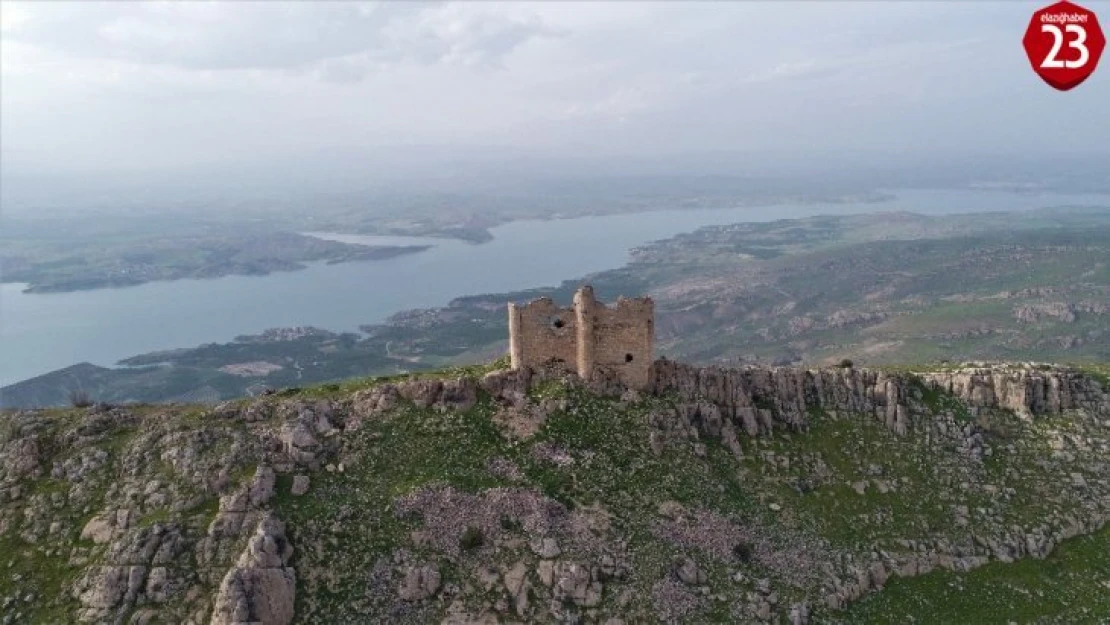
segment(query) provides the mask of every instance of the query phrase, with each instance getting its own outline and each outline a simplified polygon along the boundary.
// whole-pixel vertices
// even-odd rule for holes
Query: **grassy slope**
[[[1060,545],[1054,553],[1044,560],[1029,559],[1007,564],[995,562],[968,573],[937,571],[920,577],[894,580],[882,591],[852,606],[838,618],[843,621],[857,623],[1033,623],[1059,623],[1101,625],[1110,620],[1110,525],[1095,534],[1074,538]]]
[[[362,457],[344,472],[318,475],[309,494],[299,498],[281,494],[278,506],[290,522],[295,544],[300,536],[328,535],[309,556],[301,552],[300,567],[338,566],[343,570],[366,570],[390,551],[412,526],[390,514],[391,499],[427,483],[448,483],[470,492],[515,484],[490,475],[485,465],[491,457],[505,458],[523,468],[526,484],[569,506],[602,505],[637,548],[633,584],[643,593],[665,570],[674,548],[654,537],[649,529],[659,502],[669,500],[713,510],[731,518],[783,529],[775,538],[786,542],[800,536],[819,536],[846,547],[907,537],[920,539],[943,534],[951,521],[949,508],[953,503],[988,504],[985,499],[955,496],[936,486],[940,472],[930,467],[953,459],[926,446],[919,437],[898,438],[873,421],[812,414],[813,429],[805,434],[744,442],[750,451],[740,469],[728,450],[709,439],[704,460],[683,447],[655,457],[645,449],[647,413],[669,404],[665,398],[622,407],[555,385],[539,390],[536,396],[570,398],[571,408],[551,419],[527,445],[510,442],[488,421],[495,408],[485,401],[467,414],[441,414],[410,408],[396,417],[371,424],[357,435],[349,457]],[[887,590],[844,613],[819,613],[817,621],[877,623],[908,622],[1028,623],[1028,617],[1053,615],[1063,622],[1081,622],[1095,614],[1110,615],[1105,597],[1094,592],[1108,578],[1110,534],[1105,530],[1093,536],[1074,539],[1051,560],[992,565],[970,573],[938,572],[918,578],[898,579]],[[1002,484],[1013,470],[1029,476],[1044,447],[1040,435],[1053,428],[1067,428],[1066,418],[1031,426],[1001,414],[993,427],[1028,441],[1010,456],[1000,454],[981,471],[980,478]],[[361,582],[310,580],[298,612],[312,620],[341,620],[366,592]],[[1031,522],[1052,506],[1032,484],[1024,488],[1018,479],[1013,504],[1003,510],[1005,522]],[[537,461],[527,453],[533,443],[558,443],[577,459],[587,455],[591,460],[563,471]],[[847,484],[868,477],[866,469],[878,465],[886,476],[904,481],[897,493],[856,495]],[[825,483],[798,488],[807,473],[797,467],[810,454],[824,459],[835,475]],[[938,410],[960,410],[956,401],[935,392],[924,399]],[[701,615],[707,621],[730,622],[728,610],[712,609]],[[745,571],[752,577],[774,574],[750,563]],[[716,563],[712,578],[727,577],[728,564]],[[783,504],[786,513],[770,513],[768,503]],[[341,521],[343,529],[327,534],[332,521]],[[781,458],[794,459],[793,468],[782,469]],[[278,492],[286,493],[291,478],[284,478]],[[782,588],[784,601],[792,597],[790,588]]]
[[[486,397],[471,411],[442,413],[408,406],[345,435],[344,472],[315,472],[308,495],[290,497],[291,476],[280,476],[274,506],[285,521],[296,552],[298,622],[348,622],[358,610],[368,608],[366,573],[404,542],[421,521],[393,514],[393,499],[428,484],[445,483],[474,494],[495,486],[531,486],[572,508],[601,505],[612,514],[612,524],[634,545],[630,585],[642,594],[664,573],[676,549],[651,532],[659,502],[670,500],[720,513],[739,522],[767,529],[771,542],[786,544],[818,536],[846,549],[899,538],[923,539],[947,532],[952,503],[981,503],[938,486],[951,476],[974,476],[1003,485],[1009,475],[1018,494],[999,511],[1006,523],[1033,521],[1053,505],[1038,490],[1038,456],[1044,452],[1044,433],[1069,428],[1065,417],[1028,424],[999,415],[994,427],[1023,442],[1010,453],[999,453],[982,467],[974,467],[949,450],[928,447],[918,434],[898,438],[866,417],[835,418],[814,412],[810,432],[744,441],[745,460],[739,464],[719,442],[707,439],[704,458],[682,443],[657,456],[648,450],[648,414],[671,404],[665,397],[624,405],[554,382],[533,390],[533,398],[568,401],[526,444],[507,438],[491,420],[495,407]],[[969,573],[936,572],[917,578],[893,580],[886,590],[839,613],[818,612],[818,622],[1026,623],[1043,616],[1066,623],[1103,622],[1110,613],[1105,583],[1110,582],[1110,534],[1106,528],[1095,535],[1071,540],[1049,560],[990,565]],[[0,598],[16,589],[16,575],[32,580],[42,600],[23,607],[31,622],[56,623],[73,605],[62,593],[75,574],[52,544],[28,544],[12,529],[0,536],[0,553],[12,573],[0,576]],[[381,380],[361,380],[281,393],[274,401],[346,397]],[[713,587],[729,587],[729,572],[739,567],[751,578],[776,575],[759,564],[705,560]],[[180,422],[174,429],[221,427],[226,420],[186,406],[163,414]],[[577,461],[564,469],[536,459],[529,449],[543,441],[563,446]],[[114,459],[136,452],[134,428],[123,428],[98,443]],[[897,492],[856,495],[847,484],[877,474],[901,483]],[[522,483],[491,475],[486,464],[492,457],[507,459],[523,469]],[[921,400],[932,409],[957,411],[957,419],[970,419],[949,396],[924,392]],[[215,509],[213,498],[190,511],[185,521],[200,530]],[[65,485],[46,477],[29,484],[33,496],[48,497]],[[733,618],[723,604],[710,604],[698,621],[729,622]],[[104,493],[94,489],[82,506],[73,527],[79,528]],[[55,410],[56,427],[74,423],[80,413]],[[825,478],[813,481],[812,461],[819,458],[831,471]],[[459,580],[467,563],[465,553],[458,569],[444,568],[445,581]],[[795,589],[775,583],[783,603],[800,598]],[[483,367],[439,373],[478,375]],[[248,479],[250,467],[244,466],[235,480]],[[157,511],[143,517],[146,524],[160,519]],[[518,531],[509,520],[506,533]]]

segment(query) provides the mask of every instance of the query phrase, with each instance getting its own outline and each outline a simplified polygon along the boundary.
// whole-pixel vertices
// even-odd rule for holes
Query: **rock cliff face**
[[[1078,409],[1100,412],[1105,411],[1110,388],[1102,388],[1093,380],[1072,370],[1032,367],[970,365],[955,371],[923,373],[921,377],[940,390],[951,394],[973,408],[1001,409],[1013,411],[1021,416],[1055,415],[1064,411]]]
[[[293,550],[285,536],[283,523],[271,514],[260,522],[235,566],[228,571],[219,588],[211,621],[212,625],[248,625],[252,623],[290,623],[294,615],[295,571],[287,566]]]
[[[960,400],[972,413],[982,410],[1008,410],[1025,417],[1058,415],[1065,411],[1080,409],[1104,415],[1110,405],[1110,389],[1102,389],[1097,382],[1069,369],[1003,365],[970,365],[949,371],[926,372],[919,374],[890,374],[875,370],[850,368],[822,369],[748,367],[739,369],[705,368],[664,360],[655,362],[653,391],[658,394],[676,393],[681,399],[707,401],[751,436],[771,432],[776,426],[796,430],[805,427],[807,414],[812,410],[860,413],[873,415],[896,433],[904,434],[911,425],[909,398],[921,399],[923,390],[936,390]]]
[[[146,406],[4,413],[0,423],[0,622],[178,623],[232,625],[308,622],[686,622],[724,615],[732,622],[808,622],[829,619],[894,576],[911,577],[939,568],[969,571],[987,562],[1046,557],[1063,539],[1099,530],[1110,516],[1110,395],[1093,379],[1067,368],[977,365],[912,374],[848,368],[702,368],[663,360],[655,363],[648,392],[631,390],[608,378],[586,383],[560,372],[527,369],[372,383],[355,392],[277,395],[210,408]]]

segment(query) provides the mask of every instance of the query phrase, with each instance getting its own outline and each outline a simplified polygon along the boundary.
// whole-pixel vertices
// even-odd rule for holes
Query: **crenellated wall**
[[[654,302],[649,298],[620,298],[612,308],[596,300],[592,287],[584,286],[577,291],[571,307],[560,308],[549,298],[541,298],[524,305],[509,304],[510,353],[512,368],[559,366],[578,373],[583,379],[589,380],[599,373],[618,380],[630,388],[647,389],[651,382],[651,372],[654,359]]]
[[[510,337],[510,353],[512,368],[531,367],[542,367],[557,365],[576,372],[578,360],[577,337],[577,318],[573,309],[558,307],[550,298],[544,297],[521,306],[512,303],[508,304]]]

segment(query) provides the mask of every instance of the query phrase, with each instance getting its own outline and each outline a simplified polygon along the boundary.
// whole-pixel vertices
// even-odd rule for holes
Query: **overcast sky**
[[[503,146],[567,155],[779,149],[799,154],[845,150],[905,153],[1105,152],[1110,142],[1110,66],[1073,91],[1058,93],[1033,75],[1020,40],[1033,10],[1048,2],[941,3],[661,2],[435,3],[187,2],[112,3],[2,2],[2,22],[2,154],[5,165],[81,171],[182,167],[204,162],[239,162],[324,149],[406,145]],[[1110,2],[1083,2],[1109,22]]]

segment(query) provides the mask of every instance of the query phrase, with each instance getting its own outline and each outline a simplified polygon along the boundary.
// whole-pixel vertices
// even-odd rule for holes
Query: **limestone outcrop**
[[[1074,409],[1104,410],[1110,388],[1100,388],[1093,380],[1074,371],[1060,368],[1028,366],[983,365],[971,365],[952,371],[922,373],[921,377],[936,388],[953,395],[973,408],[993,408],[1011,410],[1023,416],[1051,415]]]
[[[935,389],[955,396],[973,411],[984,409],[1011,410],[1023,416],[1055,415],[1067,410],[1084,409],[1100,414],[1110,413],[1110,395],[1092,379],[1065,368],[1007,367],[970,366],[949,371],[925,373],[914,375],[848,367],[815,369],[788,367],[745,367],[732,369],[701,367],[665,360],[655,362],[652,391],[659,395],[673,394],[688,404],[683,407],[695,421],[702,422],[713,434],[720,429],[723,417],[752,436],[769,433],[776,428],[791,430],[804,429],[809,410],[870,414],[897,433],[904,434],[911,425],[912,417],[909,398],[921,399],[924,390]]]
[[[259,623],[270,625],[287,625],[293,621],[296,577],[294,568],[287,566],[294,550],[286,538],[284,524],[274,516],[268,515],[260,521],[234,568],[228,571],[219,588],[210,625],[248,625]]]

